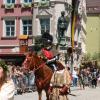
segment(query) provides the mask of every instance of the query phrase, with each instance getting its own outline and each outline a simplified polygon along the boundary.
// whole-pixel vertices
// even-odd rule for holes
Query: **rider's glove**
[[[68,93],[69,88],[68,87],[64,85],[60,91],[59,89],[60,94],[63,95],[67,95]]]

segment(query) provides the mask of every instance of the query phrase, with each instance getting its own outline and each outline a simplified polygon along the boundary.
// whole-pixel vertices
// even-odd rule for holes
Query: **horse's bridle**
[[[46,63],[43,63],[39,65],[39,67],[34,69],[35,72],[44,66]],[[35,66],[36,66],[36,65],[35,64]],[[38,66],[38,65],[37,64],[37,66]]]
[[[34,72],[35,72],[41,68],[47,63],[44,62],[39,65],[37,65],[34,63],[33,67],[34,65],[34,70],[33,68]],[[29,65],[31,65],[32,57],[30,59]],[[36,66],[37,68],[35,68]],[[28,59],[28,58],[27,57],[27,59]],[[37,66],[38,66],[39,67],[37,67]]]

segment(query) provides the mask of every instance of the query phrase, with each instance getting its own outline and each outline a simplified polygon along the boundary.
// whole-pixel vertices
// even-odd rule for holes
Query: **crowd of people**
[[[100,82],[100,70],[98,68],[94,67],[90,66],[92,67],[85,67],[87,68],[84,67],[79,69],[75,67],[74,67],[72,75],[73,79],[72,84],[72,86],[77,87],[75,86],[80,86],[81,89],[85,89],[85,86],[94,87],[96,88],[97,86]]]
[[[82,89],[85,89],[85,86],[93,87],[97,87],[97,83],[98,85],[100,82],[100,70],[97,68],[89,68],[91,67],[84,68],[80,68],[80,69],[76,67],[74,67],[72,74],[70,71],[70,67],[67,67],[67,68],[70,73],[72,81],[72,85],[71,86],[75,87],[79,86],[81,90]],[[27,92],[32,90],[32,88],[35,84],[35,78],[34,73],[33,71],[27,72],[27,70],[23,71],[23,68],[22,67],[13,65],[11,69],[11,73],[10,75],[14,83],[17,90],[18,91],[21,93]]]
[[[35,79],[34,72],[33,71],[29,71],[29,73],[26,69],[25,71],[21,66],[17,66],[10,64],[12,65],[6,65],[6,64],[4,65],[8,67],[6,67],[8,71],[6,71],[7,76],[6,74],[7,80],[9,78],[13,81],[15,89],[15,93],[13,94],[22,94],[22,93],[34,91],[35,87],[35,84],[34,79],[35,81],[34,77]],[[2,61],[1,62],[2,64]]]
[[[13,65],[11,69],[11,73],[10,76],[12,79],[14,83],[16,88],[16,92],[17,94],[21,94],[27,92],[33,91],[33,87],[35,86],[35,81],[34,83],[35,78],[34,73],[33,71],[29,71],[22,68],[23,67]]]

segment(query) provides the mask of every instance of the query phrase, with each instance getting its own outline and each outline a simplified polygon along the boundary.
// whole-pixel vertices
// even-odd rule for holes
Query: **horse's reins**
[[[35,71],[36,71],[43,67],[46,63],[45,62],[41,64],[40,64],[38,68],[35,69]],[[47,78],[46,76],[46,79],[42,81],[43,83],[49,79],[50,75],[49,74]]]
[[[38,68],[34,69],[36,71],[43,67],[46,63],[41,63],[43,64],[40,64]]]

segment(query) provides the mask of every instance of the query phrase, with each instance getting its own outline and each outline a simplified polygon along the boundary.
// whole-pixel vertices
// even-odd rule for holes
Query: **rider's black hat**
[[[52,45],[53,40],[53,36],[51,35],[47,32],[45,32],[42,36],[43,45],[47,45],[45,46],[49,45]]]

